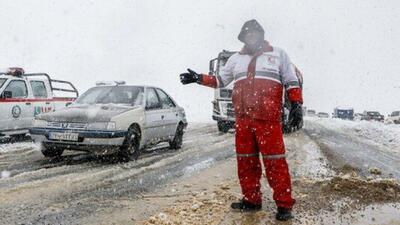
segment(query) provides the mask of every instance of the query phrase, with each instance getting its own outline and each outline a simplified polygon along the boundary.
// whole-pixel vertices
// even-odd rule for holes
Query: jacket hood
[[[242,42],[244,42],[244,37],[245,37],[247,33],[255,31],[261,33],[263,38],[265,34],[265,32],[262,26],[254,19],[253,19],[244,23],[238,36],[238,39]]]

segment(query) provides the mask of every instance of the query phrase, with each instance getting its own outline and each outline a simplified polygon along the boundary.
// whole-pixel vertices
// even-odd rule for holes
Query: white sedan
[[[159,88],[146,86],[132,86],[116,84],[117,85],[105,85],[93,87],[86,92],[67,108],[37,116],[34,123],[34,127],[30,130],[31,136],[35,142],[42,142],[42,154],[47,157],[56,157],[61,155],[65,149],[87,151],[102,155],[117,155],[126,160],[134,160],[138,158],[140,151],[146,147],[163,142],[169,142],[170,148],[175,149],[181,148],[184,130],[187,125],[184,109],[178,105],[166,92]]]

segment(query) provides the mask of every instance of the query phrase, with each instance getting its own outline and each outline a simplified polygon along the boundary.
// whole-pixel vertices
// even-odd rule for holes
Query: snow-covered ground
[[[22,142],[18,143],[14,143],[0,144],[0,154],[3,153],[11,152],[16,151],[20,151],[35,150],[39,150],[39,145],[31,142]]]
[[[366,142],[383,146],[389,148],[389,150],[399,152],[400,154],[400,125],[392,124],[385,124],[380,122],[370,121],[353,121],[338,119],[331,118],[327,119],[328,118],[305,117],[305,120],[322,126],[327,129],[347,135],[355,138],[359,140],[361,139]]]
[[[241,197],[236,171],[236,162],[234,150],[234,134],[230,133],[225,134],[218,132],[215,123],[191,123],[185,135],[183,148],[177,151],[169,149],[162,145],[148,150],[136,161],[121,164],[96,159],[87,154],[76,152],[67,152],[59,159],[47,159],[42,156],[37,145],[28,142],[0,145],[0,172],[2,172],[0,182],[0,212],[5,212],[1,219],[8,224],[22,223],[31,224],[140,224],[140,220],[147,224],[163,224],[170,219],[177,222],[172,224],[213,224],[274,224],[274,215],[275,205],[271,198],[272,194],[264,177],[262,181],[262,188],[264,195],[264,209],[258,214],[243,214],[231,211],[228,204]],[[295,209],[296,218],[292,224],[309,224],[332,225],[344,215],[351,217],[354,211],[348,212],[345,204],[351,204],[346,202],[335,209],[333,214],[326,214],[330,222],[319,221],[320,212],[328,213],[333,205],[343,202],[343,198],[357,201],[350,206],[362,206],[357,203],[361,194],[365,194],[365,184],[375,188],[364,199],[369,199],[367,204],[379,202],[381,196],[385,196],[383,203],[400,202],[389,198],[394,194],[397,197],[400,189],[391,189],[384,183],[375,185],[375,176],[370,183],[361,180],[357,171],[335,171],[332,165],[343,159],[327,157],[320,144],[326,141],[336,143],[326,150],[345,155],[348,160],[364,159],[368,156],[385,163],[389,167],[378,166],[384,174],[396,168],[398,164],[392,164],[397,158],[389,154],[379,157],[382,153],[379,148],[365,144],[361,146],[342,138],[350,134],[362,142],[364,138],[351,128],[352,122],[331,120],[307,119],[305,129],[285,136],[287,158],[292,176],[294,195],[298,202]],[[385,220],[378,219],[382,211],[393,213],[388,218],[395,219],[393,224],[397,224],[399,207],[383,205],[388,208],[377,212],[378,206],[370,214],[381,222]],[[380,224],[378,223],[345,223],[341,224]],[[357,216],[360,221],[365,217]],[[357,165],[365,165],[364,161]]]

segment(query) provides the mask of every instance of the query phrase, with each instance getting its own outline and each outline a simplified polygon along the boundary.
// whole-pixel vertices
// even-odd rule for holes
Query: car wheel
[[[124,161],[126,161],[137,160],[140,154],[140,133],[137,127],[130,127],[128,131],[123,144],[120,149],[119,154],[120,158]]]
[[[284,124],[282,127],[282,131],[285,135],[286,134],[291,132],[290,126],[288,124]]]
[[[217,123],[218,129],[220,132],[227,133],[231,127],[231,126],[230,122],[222,121],[218,121]]]
[[[170,148],[173,149],[180,149],[182,146],[183,142],[184,126],[183,124],[179,124],[176,131],[175,135],[172,141],[169,142]]]
[[[47,147],[43,146],[41,150],[42,154],[46,157],[51,158],[56,157],[60,157],[63,153],[64,149],[60,148],[52,147]]]

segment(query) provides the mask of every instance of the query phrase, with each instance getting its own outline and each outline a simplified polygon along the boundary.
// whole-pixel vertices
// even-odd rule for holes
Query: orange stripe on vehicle
[[[3,102],[54,102],[59,101],[66,102],[70,102],[76,100],[73,98],[62,98],[44,99],[34,99],[16,98],[9,98],[5,99],[0,99],[0,103]]]

